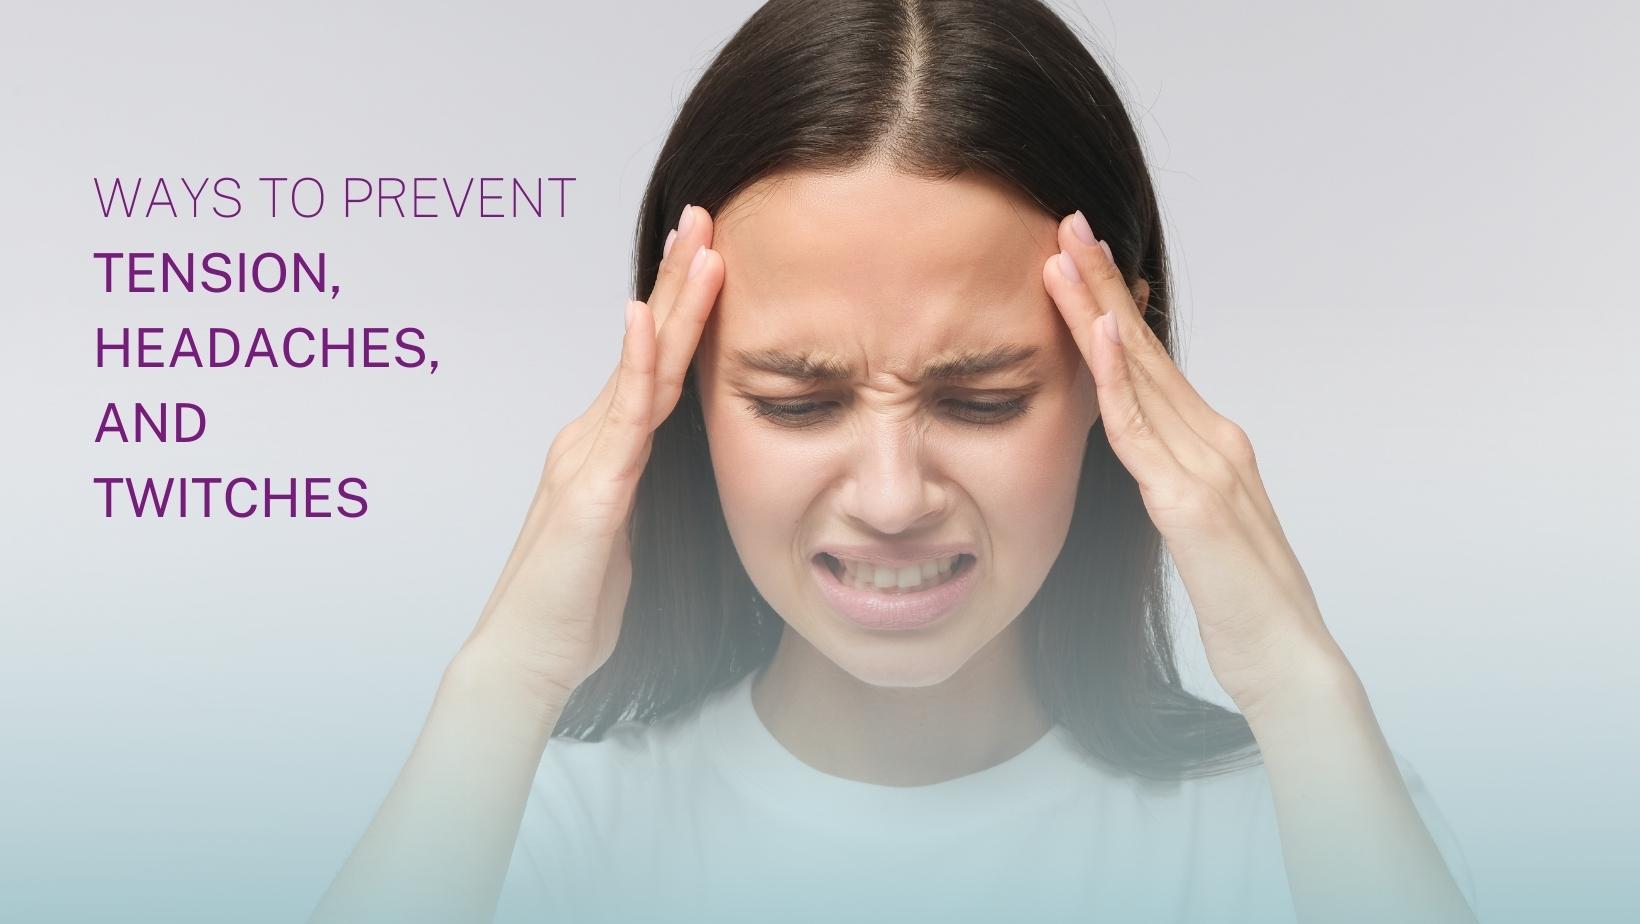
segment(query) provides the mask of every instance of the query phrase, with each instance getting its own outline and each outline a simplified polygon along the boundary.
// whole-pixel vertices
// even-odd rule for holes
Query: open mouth
[[[842,560],[828,553],[817,553],[811,561],[811,571],[832,611],[855,625],[871,630],[916,630],[932,627],[959,610],[961,605],[977,588],[977,558],[965,552],[903,568],[892,568],[869,562]]]
[[[903,568],[880,566],[867,562],[846,562],[822,551],[817,557],[837,581],[845,587],[886,595],[904,595],[922,593],[961,577],[973,566],[976,560],[972,554],[960,553],[948,559],[935,560]]]

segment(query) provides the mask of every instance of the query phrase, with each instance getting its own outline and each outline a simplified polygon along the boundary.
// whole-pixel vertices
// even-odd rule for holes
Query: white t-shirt
[[[738,921],[779,922],[957,921],[1295,922],[1267,776],[1262,766],[1180,783],[1155,783],[1112,774],[1081,756],[1067,732],[1057,726],[1023,752],[991,768],[933,785],[900,787],[864,783],[822,773],[797,759],[771,735],[751,705],[749,677],[709,698],[698,711],[656,723],[620,722],[595,743],[555,737],[547,746],[527,804],[496,917],[498,924],[529,922]],[[1396,755],[1414,802],[1472,907],[1474,883],[1459,847],[1418,774]]]

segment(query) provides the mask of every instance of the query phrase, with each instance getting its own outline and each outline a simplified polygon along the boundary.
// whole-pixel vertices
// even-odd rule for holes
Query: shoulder
[[[551,910],[557,919],[582,920],[596,910],[596,897],[582,896],[581,885],[596,883],[619,865],[608,859],[617,844],[638,842],[650,835],[669,802],[668,791],[693,785],[690,773],[678,771],[700,764],[701,744],[698,709],[654,722],[622,721],[609,728],[595,741],[558,735],[548,740],[530,786],[498,909],[496,921],[538,920],[543,909]],[[594,902],[586,908],[576,903],[584,900]]]
[[[653,728],[643,722],[622,722],[607,730],[599,740],[589,741],[559,735],[548,740],[529,788],[509,866],[502,885],[494,920],[511,924],[551,919],[576,920],[587,918],[590,911],[572,885],[591,882],[606,865],[597,854],[603,820],[612,816],[616,806],[633,801],[634,785],[649,776],[657,747]]]
[[[578,806],[587,818],[606,817],[618,804],[629,810],[647,794],[665,788],[669,780],[701,766],[706,748],[702,726],[703,706],[697,706],[652,722],[625,720],[610,727],[595,741],[557,735],[548,741],[532,783],[530,801],[564,814]]]

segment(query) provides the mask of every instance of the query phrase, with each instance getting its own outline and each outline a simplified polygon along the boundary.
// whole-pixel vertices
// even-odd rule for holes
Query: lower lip
[[[811,559],[811,565],[821,589],[833,609],[852,622],[869,629],[896,630],[915,629],[930,625],[942,619],[971,591],[977,561],[965,555],[956,576],[934,587],[912,592],[890,594],[858,589],[843,583],[819,555]]]

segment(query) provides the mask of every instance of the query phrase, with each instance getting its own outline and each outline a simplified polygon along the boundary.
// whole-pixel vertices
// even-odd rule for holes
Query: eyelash
[[[992,426],[1016,419],[1026,413],[1030,406],[1029,395],[997,402],[982,402],[958,400],[952,402],[973,411],[990,416],[984,420],[973,420],[959,417],[963,422],[980,426]],[[781,426],[812,426],[814,421],[801,421],[810,413],[821,406],[822,402],[806,402],[784,403],[753,399],[748,408],[755,417],[769,417],[783,422]]]

